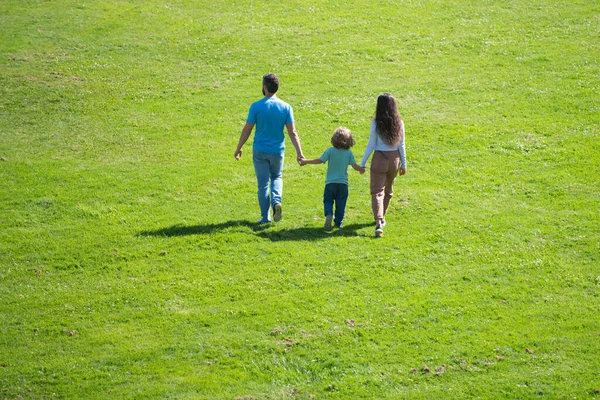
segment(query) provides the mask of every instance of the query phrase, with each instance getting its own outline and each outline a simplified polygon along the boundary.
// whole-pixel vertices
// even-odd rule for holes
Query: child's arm
[[[365,172],[365,168],[360,166],[359,164],[355,163],[350,165],[352,166],[352,167],[361,174],[364,174]]]
[[[324,162],[320,159],[318,158],[316,159],[304,159],[300,161],[300,165],[303,166],[307,164],[321,164]]]

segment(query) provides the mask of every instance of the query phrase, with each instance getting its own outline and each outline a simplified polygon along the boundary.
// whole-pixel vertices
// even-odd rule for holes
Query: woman
[[[404,124],[398,110],[397,102],[392,95],[385,93],[378,97],[375,116],[371,123],[370,136],[365,153],[360,164],[361,167],[365,167],[366,163],[372,152],[375,152],[371,162],[370,175],[370,190],[372,198],[372,209],[376,224],[375,237],[383,237],[383,228],[386,224],[385,217],[393,192],[393,185],[397,174],[404,175],[406,171],[406,157],[404,139]]]

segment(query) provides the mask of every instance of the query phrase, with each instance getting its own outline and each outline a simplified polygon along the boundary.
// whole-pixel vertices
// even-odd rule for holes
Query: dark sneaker
[[[275,222],[279,222],[281,220],[282,216],[282,207],[280,203],[278,203],[273,206],[273,219]]]
[[[327,215],[326,218],[324,226],[325,231],[330,231],[333,229],[332,226],[333,215]]]

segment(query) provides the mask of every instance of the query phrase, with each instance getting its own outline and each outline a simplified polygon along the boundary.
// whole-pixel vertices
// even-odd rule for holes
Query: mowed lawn
[[[84,1],[2,0],[0,12],[0,398],[348,399],[479,398],[485,399],[600,398],[600,70],[600,3],[593,1],[460,1],[456,0],[356,1]],[[271,71],[282,81],[278,96],[292,105],[306,157],[320,157],[336,127],[345,126],[354,132],[356,158],[363,156],[378,94],[388,91],[396,97],[406,126],[407,174],[397,180],[384,238],[375,239],[367,175],[350,170],[350,195],[344,228],[330,234],[323,232],[322,195],[326,166],[298,166],[289,139],[284,175],[283,221],[265,227],[255,224],[259,217],[250,140],[240,161],[232,157],[251,102],[261,99],[261,76]]]

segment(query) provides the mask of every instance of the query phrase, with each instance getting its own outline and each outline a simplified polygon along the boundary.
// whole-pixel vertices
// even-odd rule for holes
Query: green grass
[[[204,398],[208,399],[355,398],[600,398],[600,212],[599,5],[592,1],[290,1],[280,4],[216,1],[2,1],[0,11],[0,398]],[[298,167],[289,141],[284,177],[284,219],[278,224],[260,228],[249,145],[239,163],[232,158],[250,103],[260,98],[260,78],[265,72],[277,72],[282,82],[279,96],[293,106],[306,157],[319,157],[336,126],[349,126],[357,140],[355,155],[362,156],[378,93],[395,94],[407,129],[408,175],[398,179],[384,238],[374,239],[367,176],[351,172],[346,228],[330,235],[322,231],[323,166]]]

